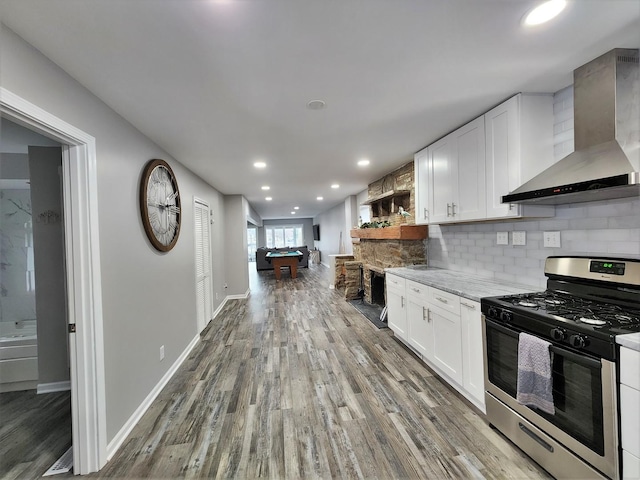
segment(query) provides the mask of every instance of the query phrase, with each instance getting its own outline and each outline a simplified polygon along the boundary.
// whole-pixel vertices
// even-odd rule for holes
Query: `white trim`
[[[0,113],[14,121],[63,144],[63,196],[65,216],[65,246],[66,262],[68,322],[76,324],[76,334],[70,337],[71,390],[72,412],[72,437],[75,474],[85,474],[97,471],[106,463],[106,408],[102,311],[100,255],[99,238],[96,153],[95,138],[0,86]]]
[[[212,318],[216,318],[217,315],[221,312],[225,305],[228,299],[228,297],[225,297],[221,303],[213,313],[212,316]]]
[[[126,439],[156,398],[188,356],[192,350],[200,340],[200,335],[197,334],[170,368],[164,375],[119,431],[109,443],[107,447],[107,459],[110,460]]]
[[[62,381],[60,382],[54,382],[38,384],[37,387],[37,394],[45,394],[58,392],[67,391],[71,390],[71,381]]]
[[[246,299],[249,297],[250,293],[250,289],[246,289],[248,290],[244,293],[246,294],[241,294],[227,295],[225,299],[225,301],[226,303],[226,300],[235,299]]]

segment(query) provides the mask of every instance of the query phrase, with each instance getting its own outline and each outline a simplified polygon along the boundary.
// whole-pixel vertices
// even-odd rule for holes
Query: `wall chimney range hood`
[[[640,96],[639,49],[615,49],[574,70],[574,116],[575,152],[560,160],[509,194],[502,197],[502,203],[565,204],[636,196],[640,196]]]

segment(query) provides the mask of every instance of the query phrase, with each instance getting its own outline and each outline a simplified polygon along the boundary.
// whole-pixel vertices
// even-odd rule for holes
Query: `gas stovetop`
[[[545,263],[545,274],[548,278],[546,291],[534,293],[485,298],[481,299],[481,309],[487,320],[515,331],[527,332],[547,340],[558,346],[612,360],[616,357],[615,336],[640,332],[640,260],[584,257],[548,257]]]
[[[567,293],[548,290],[543,292],[503,297],[499,297],[502,301],[511,304],[513,313],[519,312],[524,315],[532,315],[542,318],[549,316],[548,322],[552,323],[559,318],[565,324],[571,323],[573,327],[587,331],[595,331],[607,335],[613,335],[640,332],[640,304],[637,310],[629,307],[603,301],[584,298]]]

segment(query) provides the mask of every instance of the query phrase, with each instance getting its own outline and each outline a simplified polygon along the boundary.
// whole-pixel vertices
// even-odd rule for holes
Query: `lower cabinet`
[[[395,335],[405,341],[408,339],[407,330],[406,300],[405,283],[405,279],[391,274],[385,274],[386,290],[387,320],[389,328],[393,330]]]
[[[439,289],[387,274],[386,279],[388,318],[388,324],[398,338],[408,345],[440,376],[484,412],[484,380],[482,334],[480,304]]]
[[[628,348],[620,347],[620,415],[622,458],[622,479],[640,479],[640,412],[638,408],[640,404],[640,352]]]

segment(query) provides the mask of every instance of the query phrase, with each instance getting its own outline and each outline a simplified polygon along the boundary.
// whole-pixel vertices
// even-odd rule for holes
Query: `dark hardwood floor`
[[[229,301],[203,333],[202,339],[112,459],[94,478],[254,478],[259,477],[282,478],[550,478],[534,463],[496,432],[463,400],[440,381],[386,329],[378,330],[337,292],[328,289],[327,268],[311,264],[310,269],[300,269],[296,280],[283,271],[283,280],[276,281],[273,272],[252,272],[250,299]]]
[[[41,477],[66,451],[71,445],[71,408],[70,391],[37,395],[35,390],[29,391],[4,393],[0,394],[0,478],[5,480],[14,479],[33,479]]]

